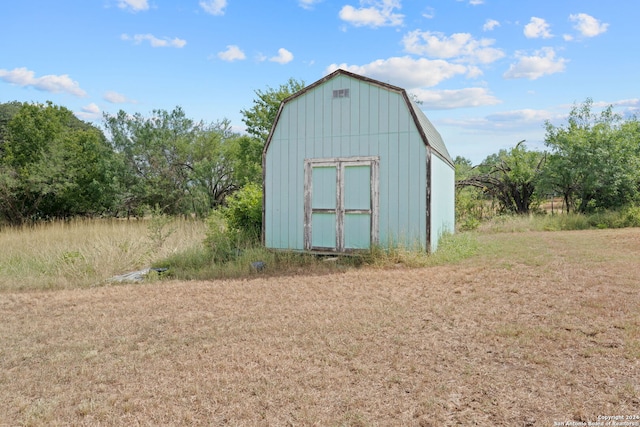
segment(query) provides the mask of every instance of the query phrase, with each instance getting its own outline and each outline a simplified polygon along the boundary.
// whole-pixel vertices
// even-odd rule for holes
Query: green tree
[[[23,104],[6,125],[7,130],[4,151],[0,161],[0,212],[5,221],[18,224],[28,220],[36,220],[42,218],[65,218],[76,215],[93,215],[106,212],[111,208],[115,190],[111,169],[112,152],[100,130],[76,118],[70,110],[48,103],[44,104]]]
[[[620,115],[613,113],[613,107],[609,106],[598,114],[592,112],[593,104],[592,99],[587,99],[583,104],[572,108],[566,125],[556,126],[547,121],[545,143],[551,150],[548,166],[543,177],[543,182],[546,188],[563,196],[567,211],[574,210],[583,213],[600,209],[618,208],[634,201],[638,196],[638,185],[640,181],[640,132],[637,118],[625,119]]]
[[[255,90],[256,97],[251,107],[241,111],[248,135],[241,137],[238,142],[238,151],[234,154],[236,175],[236,180],[243,185],[249,183],[260,183],[262,179],[262,152],[275,120],[282,101],[304,88],[304,82],[290,78],[286,84],[281,85],[276,89],[269,87],[265,90]]]
[[[481,188],[470,185],[464,185],[456,184],[455,208],[456,212],[456,224],[463,230],[475,229],[479,226],[480,222],[486,214],[487,208],[486,198]],[[456,183],[462,182],[477,174],[477,170],[472,164],[471,160],[458,156],[454,159]]]
[[[223,120],[211,125],[198,128],[190,158],[190,168],[192,173],[193,183],[198,185],[190,186],[190,191],[194,196],[201,193],[199,209],[195,209],[196,212],[204,214],[210,210],[223,204],[226,198],[242,185],[242,181],[238,175],[237,170],[239,147],[243,137],[231,131],[230,121]]]
[[[227,220],[229,226],[236,229],[241,230],[249,237],[253,239],[257,239],[261,236],[262,222],[262,189],[257,183],[249,183],[241,188],[228,198],[227,205],[222,211]]]
[[[290,78],[286,84],[281,85],[276,89],[269,87],[264,91],[260,90],[255,91],[257,98],[254,99],[252,108],[241,110],[241,114],[244,116],[243,121],[246,125],[246,129],[249,134],[259,140],[263,146],[267,139],[276,118],[281,102],[290,96],[303,89],[305,86],[304,82]]]
[[[546,157],[544,153],[528,150],[522,140],[516,146],[509,150],[502,150],[496,155],[491,155],[477,168],[478,173],[472,174],[468,177],[457,181],[457,187],[473,186],[481,189],[499,202],[502,211],[520,214],[528,214],[536,201],[536,190],[545,162]]]
[[[23,103],[15,101],[6,103],[0,104],[0,157],[2,156],[4,151],[3,147],[8,133],[8,124],[11,119],[18,113],[23,104]]]
[[[204,215],[210,209],[222,203],[225,197],[237,189],[239,185],[234,168],[241,138],[231,131],[230,123],[226,120],[211,124],[190,120],[179,106],[172,111],[154,110],[149,118],[137,113],[131,117],[122,110],[114,116],[105,115],[105,121],[112,145],[120,160],[119,178],[125,185],[126,191],[123,195],[122,204],[128,213],[156,207],[166,214],[185,214],[193,212]]]

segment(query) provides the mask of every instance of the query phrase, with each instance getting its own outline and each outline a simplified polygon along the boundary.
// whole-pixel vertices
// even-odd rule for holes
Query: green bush
[[[223,263],[233,258],[239,250],[239,244],[240,234],[238,230],[230,227],[227,218],[219,209],[211,212],[206,221],[207,225],[206,237],[204,243],[211,256],[212,263]]]
[[[510,215],[496,216],[481,225],[482,230],[486,232],[511,232],[576,230],[621,228],[630,227],[640,227],[640,206],[628,206],[617,210],[603,210],[588,214],[576,213],[549,215],[531,215],[527,216],[517,215]]]
[[[261,235],[262,223],[262,190],[260,186],[254,183],[249,183],[243,187],[231,196],[226,199],[227,206],[223,208],[222,213],[226,219],[229,227],[233,229],[240,230],[246,235],[257,239]]]

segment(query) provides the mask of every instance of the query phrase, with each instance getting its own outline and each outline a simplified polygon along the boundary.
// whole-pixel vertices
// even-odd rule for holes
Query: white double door
[[[377,242],[378,230],[378,169],[379,161],[377,157],[353,157],[349,158],[317,159],[306,159],[305,164],[305,228],[304,239],[305,249],[315,251],[344,252],[360,249],[367,249]]]

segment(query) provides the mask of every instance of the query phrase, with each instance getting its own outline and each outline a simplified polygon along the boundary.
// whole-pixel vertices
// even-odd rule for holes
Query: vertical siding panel
[[[295,132],[291,132],[291,138],[289,142],[287,163],[288,175],[288,186],[289,188],[287,212],[288,220],[288,232],[287,248],[291,248],[295,247],[299,226],[297,215],[297,208],[299,192],[298,183],[298,164],[297,160],[298,144],[301,139],[300,133],[305,131],[299,127],[305,122],[304,114],[305,112],[305,103],[298,99],[295,105],[295,114],[292,118],[292,123],[295,123]]]
[[[433,167],[432,175],[433,179],[432,208],[432,229],[431,250],[435,251],[438,245],[438,241],[442,234],[446,232],[453,232],[455,225],[455,210],[454,173],[453,169],[438,157],[436,155],[432,155],[431,159]]]
[[[342,98],[337,100],[340,106],[340,133],[342,137],[350,136],[351,104],[351,93],[348,97]],[[345,80],[339,89],[349,89],[349,92],[351,92],[351,85],[349,80]]]
[[[343,99],[339,98],[334,99],[332,94],[333,90],[336,90],[342,88],[337,84],[340,82],[336,81],[331,90],[329,101],[331,108],[331,121],[332,137],[341,136],[342,124],[342,117],[341,110],[342,104]]]
[[[411,120],[410,114],[408,108],[405,103],[404,98],[400,97],[399,102],[399,107],[398,132],[409,132],[415,129]]]
[[[402,234],[405,234],[405,230],[401,229],[399,198],[400,194],[404,194],[406,188],[400,188],[401,183],[399,179],[400,175],[400,169],[399,154],[397,148],[397,144],[391,144],[389,133],[381,133],[381,137],[385,144],[383,151],[387,153],[389,168],[388,183],[389,193],[388,197],[389,211],[389,226],[392,231],[394,238],[394,243],[398,243],[399,238],[403,237]]]
[[[359,99],[359,142],[358,149],[362,152],[367,152],[367,155],[371,155],[372,146],[370,123],[370,114],[369,110],[370,102],[370,85],[362,83],[360,84]]]
[[[370,85],[361,84],[361,90],[359,91],[360,117],[359,134],[364,135],[369,135],[371,132],[369,107],[370,109],[370,93],[371,89]]]
[[[378,220],[378,225],[379,243],[384,246],[388,243],[389,234],[388,231],[388,201],[387,197],[388,193],[388,189],[386,177],[387,175],[387,158],[380,152],[380,160],[378,178],[378,192],[379,190],[378,199],[379,203]]]
[[[332,103],[331,105],[332,97],[332,88],[331,84],[326,84],[322,86],[322,99],[321,99],[323,107],[323,126],[322,157],[326,157],[330,155],[331,151],[331,141],[333,133],[331,128],[332,122]]]
[[[410,245],[421,245],[421,233],[418,226],[419,220],[419,201],[421,193],[423,193],[420,183],[420,178],[417,173],[418,169],[416,166],[419,160],[419,147],[420,141],[412,140],[409,133],[402,133],[402,143],[406,148],[405,150],[407,158],[406,177],[409,186],[407,193],[407,215],[406,220],[408,225],[410,225],[412,232]]]
[[[387,90],[381,90],[379,98],[379,133],[389,133],[389,119],[390,115],[389,106],[389,99],[390,95]]]
[[[273,190],[269,196],[271,203],[272,218],[271,225],[273,232],[272,241],[273,247],[281,248],[280,237],[281,239],[280,218],[281,206],[280,195],[282,192],[282,186],[280,174],[280,153],[282,144],[282,140],[274,140],[269,148],[270,155],[272,156],[271,170],[270,174],[273,188]]]
[[[314,100],[314,91],[310,91],[304,99],[305,104],[304,125],[304,132],[301,139],[298,142],[299,149],[298,154],[303,159],[309,156],[310,141],[315,133],[315,126],[314,119],[315,115]]]
[[[399,131],[400,111],[400,95],[395,93],[388,93],[389,99],[388,105],[389,109],[388,132],[392,133],[396,133]]]
[[[369,113],[369,127],[371,135],[375,135],[379,133],[379,95],[380,89],[375,86],[370,86],[369,97],[369,103],[368,107]]]
[[[427,150],[420,138],[416,135],[416,139],[415,144],[420,155],[416,156],[418,170],[415,176],[419,183],[419,202],[418,211],[419,215],[418,220],[421,238],[421,242],[425,250],[430,250],[427,246],[427,226],[426,209],[427,211],[426,202],[427,204],[426,195],[426,186],[430,184],[426,180],[427,154]]]
[[[314,91],[314,101],[313,103],[315,111],[314,112],[316,122],[317,120],[315,140],[314,142],[313,140],[312,155],[308,157],[322,157],[322,148],[325,143],[324,139],[325,137],[325,117],[324,96],[324,92],[322,88],[319,88]]]
[[[398,172],[397,176],[398,186],[398,198],[397,202],[398,210],[398,226],[400,235],[405,245],[412,245],[416,236],[409,220],[410,210],[409,202],[413,194],[413,188],[415,183],[410,177],[410,166],[411,160],[410,155],[408,138],[404,135],[390,133],[390,137],[396,142],[396,146],[391,148],[398,155]]]
[[[409,202],[414,183],[410,175],[410,165],[413,160],[410,156],[409,147],[409,142],[405,134],[399,134],[400,110],[401,107],[406,110],[405,104],[400,104],[400,95],[396,93],[388,93],[388,129],[390,141],[394,142],[390,146],[390,150],[397,153],[398,168],[397,172],[398,200],[397,198],[398,216],[398,232],[403,244],[411,244],[414,238],[415,231],[412,226],[409,220]]]
[[[288,175],[288,156],[289,146],[293,137],[291,130],[291,118],[293,106],[288,106],[282,113],[286,112],[283,118],[282,127],[286,134],[282,141],[287,143],[281,145],[278,160],[278,172],[280,175],[281,188],[286,189],[279,196],[280,201],[279,218],[280,240],[279,244],[281,248],[287,248],[289,226],[288,215],[289,200],[288,195],[290,191]]]
[[[361,129],[360,128],[361,124],[360,120],[361,110],[361,102],[360,95],[362,83],[357,81],[352,81],[350,92],[351,111],[350,112],[350,125],[349,134],[351,137],[355,137],[361,133]],[[359,152],[359,147],[356,145],[354,145],[354,150]]]
[[[263,223],[264,231],[264,240],[265,246],[269,247],[273,246],[272,238],[273,232],[272,218],[273,218],[272,200],[275,188],[272,181],[271,172],[273,170],[273,153],[270,149],[266,154],[264,165],[264,207],[263,205],[264,213],[264,225]],[[275,142],[276,141],[272,140],[272,147]]]

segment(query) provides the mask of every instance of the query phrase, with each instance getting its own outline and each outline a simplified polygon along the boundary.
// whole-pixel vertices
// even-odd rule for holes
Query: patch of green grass
[[[494,233],[509,232],[546,231],[562,231],[596,229],[624,228],[629,227],[640,227],[640,207],[630,206],[621,209],[584,214],[578,213],[560,214],[504,215],[496,216],[482,223],[478,229],[484,232]]]
[[[208,233],[205,243],[175,254],[154,263],[153,267],[168,268],[166,276],[178,279],[196,279],[207,280],[227,278],[250,277],[255,274],[278,275],[303,274],[319,274],[359,267],[366,265],[382,268],[401,266],[415,268],[457,263],[476,254],[480,248],[475,233],[469,232],[443,236],[437,252],[430,254],[419,248],[408,248],[397,245],[387,250],[377,245],[368,251],[345,255],[328,256],[292,251],[268,250],[255,240],[239,238],[237,233],[226,231],[215,221],[215,232]],[[264,263],[264,268],[256,268],[254,263]]]

